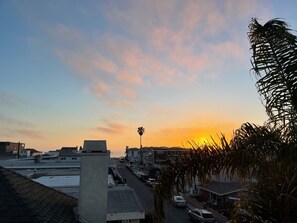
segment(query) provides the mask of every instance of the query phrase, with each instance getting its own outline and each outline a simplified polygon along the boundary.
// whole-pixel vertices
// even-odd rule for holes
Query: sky
[[[48,1],[32,0],[26,1],[0,0],[0,141],[24,142],[27,148],[34,148],[42,151],[55,150],[65,146],[82,146],[84,140],[107,140],[107,145],[112,157],[124,155],[126,146],[139,147],[141,141],[136,129],[141,126],[146,129],[142,137],[142,146],[190,147],[188,142],[204,142],[223,133],[230,140],[234,132],[245,122],[249,122],[261,125],[268,119],[255,86],[256,79],[251,71],[250,59],[251,55],[247,32],[251,18],[258,18],[261,25],[274,18],[280,18],[287,22],[293,30],[297,28],[296,1],[259,0],[192,0],[140,0],[80,1],[76,0]]]

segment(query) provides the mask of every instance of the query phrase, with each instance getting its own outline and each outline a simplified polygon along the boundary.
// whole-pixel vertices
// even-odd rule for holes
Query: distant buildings
[[[80,160],[80,154],[78,152],[78,147],[62,147],[61,150],[57,151],[59,152],[58,155],[58,159],[61,160]]]
[[[143,147],[142,149],[134,148],[127,148],[126,151],[126,157],[128,161],[132,164],[132,163],[139,164],[143,164],[146,169],[159,168],[160,168],[164,165],[168,164],[168,162],[175,162],[175,161],[178,157],[186,154],[189,153],[189,150],[184,148],[176,147],[170,147],[172,148],[164,147]]]
[[[40,151],[35,150],[37,149],[29,148],[25,148],[27,149],[23,149],[20,153],[20,158],[28,158],[34,156],[41,156],[42,154],[42,152]]]
[[[75,147],[63,147],[60,149],[55,150],[47,152],[44,153],[42,159],[60,160],[67,161],[71,161],[80,160],[80,152],[82,151],[79,151],[77,146]]]
[[[126,148],[126,157],[128,161],[132,164],[133,163],[140,163],[141,158],[140,156],[140,152],[138,151],[141,151],[137,148],[130,148],[132,149]]]
[[[1,141],[0,144],[0,159],[18,158],[19,157],[21,152],[25,149],[25,144],[20,142],[13,142],[5,141]]]
[[[136,195],[134,190],[123,183],[114,166],[108,168],[110,159],[109,152],[106,148],[106,142],[102,140],[88,140],[84,142],[84,147],[80,152],[80,161],[70,162],[66,160],[45,160],[38,163],[28,159],[24,160],[11,160],[11,163],[6,166],[8,168],[18,169],[30,177],[34,175],[41,176],[39,170],[45,172],[45,181],[44,186],[10,170],[4,168],[0,166],[0,189],[2,196],[0,196],[0,203],[8,203],[9,207],[5,205],[1,206],[0,211],[0,223],[17,222],[49,222],[104,223],[139,223],[141,219],[145,219],[145,212]],[[74,149],[61,149],[62,153],[69,155],[78,154]],[[31,174],[27,169],[32,169]],[[58,175],[49,175],[53,173]]]
[[[206,202],[217,207],[222,208],[233,205],[234,201],[239,200],[240,195],[240,191],[242,191],[242,188],[237,177],[234,174],[231,178],[229,173],[228,178],[226,172],[227,171],[222,171],[214,175],[213,175],[204,182],[199,182],[198,178],[196,177],[193,179],[191,184],[185,182],[182,192],[184,192],[198,195],[201,200]],[[139,165],[147,170],[157,168],[162,169],[162,167],[174,162],[182,157],[189,155],[190,150],[188,149],[177,147],[172,148],[162,147],[145,147],[141,149],[135,148],[126,148],[126,159],[132,164]],[[183,187],[180,185],[180,189]]]

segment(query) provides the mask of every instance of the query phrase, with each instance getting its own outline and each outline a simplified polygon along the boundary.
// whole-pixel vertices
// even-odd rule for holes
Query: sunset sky
[[[252,17],[257,17],[262,24],[273,18],[283,18],[293,29],[297,29],[296,1],[212,0],[183,1],[179,0],[163,0],[73,1],[48,1],[32,0],[24,1],[0,0],[0,141],[24,142],[27,148],[33,148],[43,151],[59,149],[63,146],[82,146],[84,139],[106,139],[112,156],[124,155],[125,147],[139,147],[138,127],[144,126],[143,146],[188,146],[187,141],[203,141],[223,132],[229,139],[235,130],[244,122],[263,124],[267,117],[255,86],[256,79],[251,72],[249,43],[247,37],[248,25]]]

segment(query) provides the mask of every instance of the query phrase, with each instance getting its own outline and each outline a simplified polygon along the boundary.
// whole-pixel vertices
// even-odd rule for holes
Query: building
[[[47,222],[58,223],[72,223],[77,222],[74,212],[77,207],[77,199],[37,183],[11,170],[1,167],[0,168],[0,222],[3,223],[17,222],[28,223],[43,223]]]
[[[61,169],[62,175],[56,177],[48,176],[46,185],[51,184],[51,188],[31,180],[26,177],[7,169],[0,167],[0,204],[8,204],[13,207],[13,212],[6,211],[5,205],[0,205],[0,223],[17,222],[75,222],[102,223],[100,222],[117,223],[121,222],[130,223],[137,223],[146,216],[144,211],[133,189],[128,187],[124,184],[116,185],[114,180],[110,178],[108,174],[109,158],[109,152],[106,148],[106,142],[99,140],[88,140],[84,142],[84,148],[81,153],[80,169]],[[80,175],[72,176],[65,176],[65,171],[72,171],[80,172]],[[57,172],[56,168],[50,171]],[[20,220],[23,216],[25,221]],[[7,191],[10,193],[3,195]],[[28,217],[24,216],[28,212]],[[48,171],[47,168],[42,171]],[[115,173],[109,175],[115,176]],[[20,215],[17,211],[20,210]]]
[[[140,163],[141,159],[140,154],[140,149],[136,148],[134,148],[128,149],[127,147],[126,151],[126,155],[127,159],[130,164],[135,163]]]
[[[25,149],[25,144],[20,142],[16,143],[17,142],[1,141],[0,144],[0,159],[18,158],[20,155],[21,151]]]
[[[155,168],[160,168],[164,165],[168,164],[168,162],[175,162],[179,157],[189,153],[189,150],[184,148],[176,147],[171,148],[163,147],[147,147],[149,148],[144,148],[142,154],[142,158],[144,166],[148,169]]]
[[[58,148],[57,150],[51,150],[47,152],[44,153],[45,156],[58,157],[59,153],[59,152]]]
[[[62,153],[77,153],[78,151],[78,147],[77,146],[75,147],[62,147],[59,152]]]
[[[41,156],[42,154],[42,152],[35,150],[37,149],[30,148],[26,148],[28,149],[23,149],[20,153],[20,157],[23,158],[28,158],[34,156]]]
[[[213,181],[206,184],[200,185],[199,186],[199,194],[201,195],[201,199],[204,201],[217,208],[222,209],[233,206],[234,201],[240,200],[240,192],[242,191],[242,187],[240,183],[238,182],[223,182]]]

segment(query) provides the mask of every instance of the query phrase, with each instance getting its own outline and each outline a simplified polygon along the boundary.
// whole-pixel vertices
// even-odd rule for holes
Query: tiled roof
[[[68,223],[76,222],[75,216],[73,210],[73,208],[77,207],[77,199],[71,197],[65,194],[44,186],[10,170],[0,167],[0,223],[12,223],[16,222],[29,223]]]

